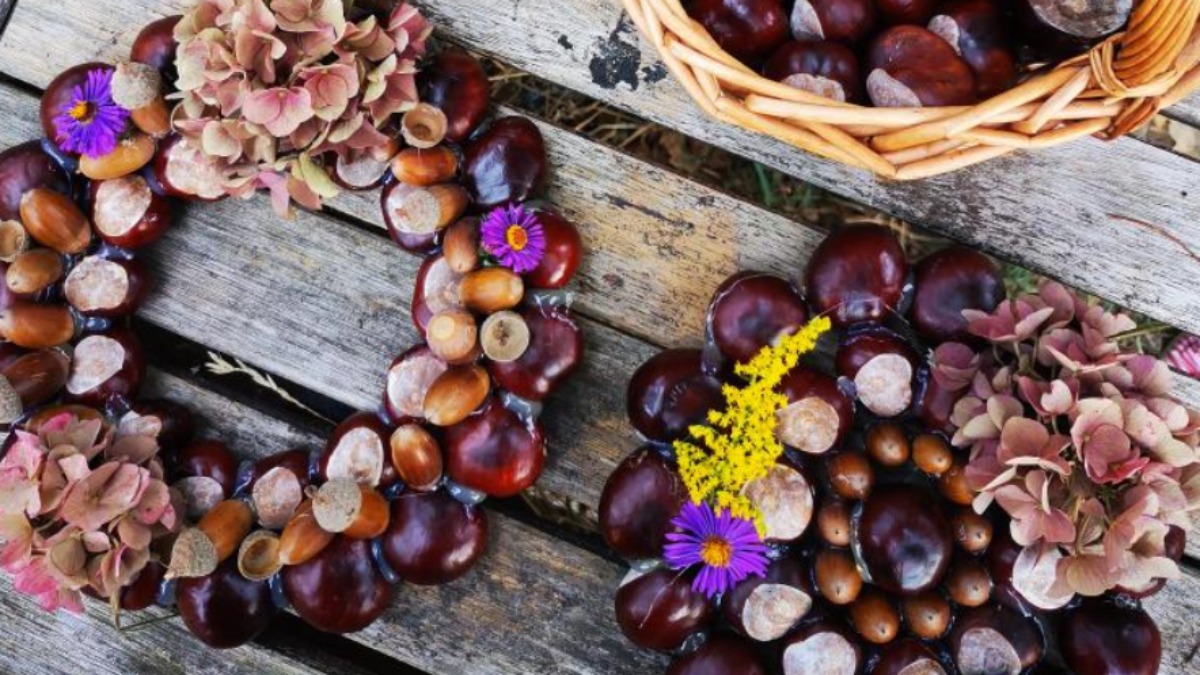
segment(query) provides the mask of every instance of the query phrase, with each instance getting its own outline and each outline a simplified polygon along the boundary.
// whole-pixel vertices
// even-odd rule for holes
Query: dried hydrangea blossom
[[[417,105],[417,60],[424,55],[431,28],[419,11],[407,4],[398,4],[384,22],[372,14],[356,21],[348,21],[342,0],[199,0],[176,26],[178,82],[178,105],[173,116],[175,128],[223,166],[225,192],[246,198],[258,190],[269,190],[275,210],[287,215],[292,201],[312,210],[339,192],[325,165],[331,155],[352,161],[389,141],[393,118]]]
[[[145,435],[120,434],[100,419],[83,419],[67,411],[46,420],[35,432],[16,430],[16,440],[0,462],[0,567],[11,576],[17,591],[35,596],[43,609],[82,611],[80,591],[86,587],[101,597],[109,598],[133,581],[150,560],[150,543],[176,529],[178,497],[165,485],[156,439]]]
[[[1170,526],[1189,527],[1189,512],[1200,509],[1200,416],[1169,397],[1171,373],[1165,362],[1123,349],[1120,336],[1137,328],[1129,317],[1080,298],[1058,283],[1047,282],[1035,293],[1002,304],[992,313],[965,311],[971,333],[983,340],[985,348],[977,351],[958,343],[943,344],[934,352],[933,373],[939,384],[959,394],[951,419],[954,445],[970,449],[966,477],[976,494],[975,507],[980,513],[995,503],[1011,517],[1011,534],[1018,544],[1041,552],[1055,546],[1063,556],[1057,561],[1055,583],[1082,595],[1097,596],[1113,588],[1144,589],[1160,579],[1178,577],[1178,565],[1165,554],[1165,538]]]

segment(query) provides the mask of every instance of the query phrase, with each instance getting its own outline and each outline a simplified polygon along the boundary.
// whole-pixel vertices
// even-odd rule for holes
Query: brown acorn
[[[70,369],[70,358],[62,351],[55,349],[47,349],[23,355],[4,367],[0,374],[0,424],[9,424],[17,420],[25,411],[54,397],[66,384]]]
[[[419,424],[406,424],[398,427],[392,434],[389,441],[391,461],[402,482],[412,490],[427,491],[435,488],[443,475],[443,461],[441,449],[436,439]]]
[[[313,514],[321,528],[329,532],[341,534],[353,539],[371,539],[383,533],[389,523],[389,512],[387,502],[380,493],[368,486],[359,484],[349,479],[333,479],[321,487],[313,499]]]
[[[64,272],[62,256],[51,249],[37,248],[22,253],[9,265],[5,278],[8,289],[15,294],[28,295],[39,293],[62,279]]]
[[[510,309],[519,304],[524,295],[524,284],[520,276],[506,267],[488,267],[465,274],[460,284],[460,299],[465,306],[475,311],[487,314]]]
[[[466,218],[458,221],[446,229],[443,241],[443,255],[449,268],[459,274],[465,274],[474,270],[479,266],[479,230],[477,220]]]
[[[427,187],[448,182],[456,176],[459,166],[458,154],[442,144],[434,147],[423,149],[413,147],[404,149],[391,159],[390,167],[395,178],[403,184],[418,187]]]
[[[203,577],[213,573],[219,564],[232,556],[250,531],[253,519],[252,510],[243,500],[225,500],[206,513],[195,528],[187,528],[180,533],[174,543],[166,578],[190,578]]]
[[[238,571],[249,581],[263,581],[268,579],[282,568],[283,564],[280,560],[280,538],[278,534],[269,530],[259,530],[252,533],[243,540],[239,548],[237,558]]]
[[[68,196],[45,188],[35,188],[22,195],[20,203],[20,218],[28,233],[36,241],[61,253],[72,255],[80,253],[90,244],[92,234],[91,227],[85,215]]]
[[[100,157],[82,156],[79,162],[79,169],[82,174],[93,180],[107,180],[129,175],[147,165],[154,157],[157,147],[154,139],[147,135],[139,133],[119,142],[113,151]]]
[[[25,302],[18,302],[0,312],[0,336],[17,346],[29,349],[46,349],[64,344],[71,340],[75,333],[76,326],[70,311],[66,306],[37,304]]]
[[[480,407],[487,398],[491,388],[491,382],[486,370],[476,364],[452,367],[440,375],[429,388],[424,400],[424,418],[432,424],[445,427],[458,423]]]
[[[296,565],[304,563],[314,557],[333,541],[335,534],[328,532],[320,527],[313,513],[313,501],[309,499],[303,502],[286,526],[280,536],[278,558],[283,565]]]

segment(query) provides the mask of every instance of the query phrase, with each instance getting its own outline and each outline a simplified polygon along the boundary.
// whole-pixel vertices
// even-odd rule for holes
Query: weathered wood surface
[[[661,665],[661,659],[624,641],[612,619],[611,596],[624,572],[622,567],[497,513],[489,511],[490,539],[488,552],[475,569],[459,581],[440,587],[400,586],[393,607],[377,622],[351,639],[431,673],[497,675],[518,673],[565,674],[649,673]],[[198,415],[205,435],[228,441],[242,457],[256,458],[295,447],[318,448],[324,444],[324,437],[226,399],[182,378],[155,371],[149,392],[187,403]]]
[[[1163,112],[1166,116],[1184,122],[1193,126],[1200,127],[1200,94],[1195,94]]]

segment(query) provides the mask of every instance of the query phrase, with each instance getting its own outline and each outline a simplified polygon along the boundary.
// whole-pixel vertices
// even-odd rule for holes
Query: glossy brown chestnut
[[[773,53],[765,63],[763,71],[765,77],[836,101],[855,103],[864,102],[864,96],[858,58],[850,48],[837,42],[827,41],[793,41],[785,44]],[[869,0],[862,0],[864,5],[870,6]]]
[[[874,485],[874,472],[867,456],[861,452],[855,451],[845,451],[837,454],[829,458],[825,464],[830,486],[835,494],[844,499],[857,501],[866,499],[871,493]]]
[[[838,374],[853,381],[857,398],[868,410],[881,417],[894,417],[907,411],[913,403],[916,377],[920,363],[916,351],[900,336],[881,328],[873,328],[869,330],[855,332],[841,341],[835,358],[835,364]]]
[[[1041,659],[1043,651],[1043,640],[1034,620],[1006,607],[994,604],[966,610],[960,613],[954,625],[950,640],[951,654],[960,671],[965,672],[1017,673],[1035,664]]]
[[[462,276],[451,268],[444,257],[439,255],[426,258],[419,268],[416,276],[411,311],[412,321],[423,337],[429,322],[434,315],[457,308],[461,306],[458,289]]]
[[[576,226],[559,214],[551,211],[538,211],[537,218],[542,227],[546,242],[545,252],[537,267],[523,275],[527,285],[534,288],[556,289],[565,287],[574,276],[581,262],[582,256],[582,240]]]
[[[486,209],[512,202],[523,202],[540,193],[546,180],[548,163],[544,140],[538,127],[526,117],[507,117],[494,122],[466,146],[464,178],[479,208]]]
[[[127,316],[137,311],[146,296],[151,284],[149,274],[145,267],[137,259],[111,258],[93,255],[84,258],[77,263],[68,275],[63,285],[63,291],[68,303],[84,316],[112,317]]]
[[[895,468],[903,465],[908,462],[911,452],[910,444],[904,431],[900,426],[890,423],[882,423],[874,426],[868,431],[866,442],[866,448],[873,461],[880,465],[891,468]]]
[[[914,267],[914,281],[915,291],[909,315],[913,326],[921,337],[934,344],[954,340],[960,341],[969,338],[966,319],[962,315],[962,310],[969,309],[990,313],[1006,296],[1005,286],[997,265],[985,255],[961,246],[950,246],[923,257]],[[987,4],[987,0],[965,0]]]
[[[0,220],[18,220],[21,197],[32,188],[45,188],[56,192],[65,193],[69,190],[66,175],[53,159],[42,150],[41,144],[37,141],[31,141],[13,147],[0,152]]]
[[[247,485],[260,525],[266,528],[278,530],[283,528],[292,518],[304,497],[304,491],[309,485],[309,453],[302,449],[295,449],[274,454],[259,460],[253,464],[247,478]]]
[[[159,586],[163,580],[166,569],[163,565],[155,561],[149,561],[137,575],[129,585],[122,588],[120,592],[120,608],[125,611],[141,611],[155,604],[158,596]]]
[[[265,630],[278,612],[267,583],[247,580],[238,572],[235,559],[230,558],[212,574],[204,577],[179,579],[176,592],[178,611],[189,631],[208,646],[220,649],[236,647],[249,642]]]
[[[319,630],[341,634],[362,630],[379,617],[390,605],[394,596],[394,587],[388,583],[372,559],[369,541],[339,536],[314,557],[301,564],[285,567],[282,576],[284,590],[290,603],[300,617]]]
[[[737,59],[754,64],[769,54],[787,39],[789,30],[788,19],[781,0],[695,0],[686,6],[689,15],[703,26],[722,48]]]
[[[175,58],[178,45],[174,38],[174,29],[182,17],[178,15],[172,15],[154,21],[146,25],[135,38],[130,51],[130,60],[149,65],[159,70],[166,85],[173,90],[177,76],[175,65]]]
[[[939,675],[945,675],[945,671],[941,666],[937,656],[929,647],[914,639],[909,638],[893,642],[882,651],[881,655],[870,671],[870,675]]]
[[[913,439],[912,445],[914,462],[919,469],[931,475],[941,475],[950,469],[953,464],[953,455],[949,445],[942,437],[932,434],[922,434]]]
[[[140,342],[131,330],[123,328],[117,328],[104,333],[86,336],[75,345],[71,373],[65,389],[66,399],[72,402],[101,407],[115,397],[121,397],[128,401],[134,399],[144,379],[146,365]]]
[[[864,656],[860,641],[839,621],[824,619],[804,626],[782,640],[780,654],[780,669],[784,675],[855,675],[863,664]]]
[[[446,363],[437,358],[427,346],[419,345],[408,350],[396,358],[388,369],[383,401],[390,420],[395,424],[401,424],[422,419],[424,408],[424,401],[430,386],[448,367]]]
[[[956,604],[966,607],[978,607],[988,602],[992,593],[992,582],[983,564],[973,558],[965,556],[961,556],[955,559],[945,577],[945,588],[950,597]]]
[[[1005,3],[994,0],[951,0],[938,6],[935,16],[930,20],[929,29],[942,37],[955,48],[976,74],[977,95],[981,99],[986,99],[1006,91],[1015,82],[1017,73],[1016,62]]]
[[[951,520],[953,530],[956,543],[967,553],[978,554],[986,551],[991,542],[993,534],[993,527],[989,520],[970,509],[964,508],[955,513]]]
[[[784,455],[762,476],[745,483],[741,491],[762,516],[763,538],[770,543],[784,543],[798,540],[807,530],[812,520],[814,511],[814,495],[813,482],[809,477],[806,470]]]
[[[238,460],[226,444],[216,440],[202,440],[191,444],[179,452],[174,462],[174,480],[189,478],[208,478],[214,480],[222,489],[224,499],[232,496],[236,488]]]
[[[649,559],[661,556],[665,536],[671,529],[670,520],[676,516],[687,498],[687,493],[677,472],[661,455],[651,448],[642,448],[621,462],[609,477],[602,492],[598,516],[601,529],[608,547],[619,555],[630,560]]]
[[[640,366],[631,379],[627,391],[627,413],[634,428],[650,441],[668,442],[680,437],[690,425],[703,421],[710,410],[724,407],[720,381],[702,371],[702,356],[700,350],[677,349],[660,352]]]
[[[135,433],[154,437],[158,442],[160,447],[168,452],[182,449],[184,445],[190,442],[195,432],[195,421],[191,412],[185,405],[166,399],[142,399],[133,403],[129,411],[119,419],[118,428],[124,433]]]
[[[617,592],[615,599],[616,620],[624,635],[632,642],[642,648],[669,651],[677,649],[692,635],[705,630],[713,621],[714,613],[711,605],[706,597],[692,588],[692,575],[667,569],[659,569],[638,575],[632,571]]]
[[[814,593],[805,567],[796,557],[786,556],[772,561],[764,577],[748,577],[732,589],[722,598],[721,607],[724,619],[737,632],[758,642],[769,642],[780,638],[808,615],[813,606]]]
[[[856,566],[853,556],[846,549],[823,549],[816,554],[813,567],[814,578],[817,588],[825,599],[835,605],[848,605],[857,599],[863,588],[863,580]]]
[[[741,272],[730,277],[718,287],[708,307],[707,320],[708,331],[717,346],[725,356],[736,362],[746,362],[781,335],[794,332],[807,321],[807,312],[800,294],[786,280],[770,274],[755,272]]]
[[[897,25],[879,34],[874,40],[867,57],[867,93],[876,107],[930,107],[970,105],[977,101],[976,78],[970,67],[949,43],[929,30],[915,25]],[[924,25],[931,16],[926,16],[920,23]]]
[[[884,227],[857,225],[838,229],[820,244],[810,260],[806,274],[806,289],[815,313],[828,314],[837,326],[860,322],[879,322],[889,310],[894,310],[900,301],[908,270],[903,251],[894,234]]]
[[[951,606],[939,591],[928,591],[923,593],[905,598],[902,602],[902,611],[906,625],[911,632],[921,638],[931,640],[937,639],[944,635],[951,623]]]
[[[497,386],[523,398],[536,401],[544,400],[567,378],[577,370],[583,358],[583,332],[565,310],[527,306],[519,311],[530,331],[530,344],[520,357],[510,362],[489,361],[488,370]]]
[[[843,547],[848,547],[852,540],[850,507],[847,503],[839,499],[824,499],[818,511],[817,516],[818,530],[823,540],[832,546]]]
[[[882,20],[886,25],[907,24],[916,24],[923,25],[929,21],[933,15],[938,4],[938,0],[874,0]]]
[[[370,487],[387,486],[382,484],[386,460],[390,455],[388,441],[390,430],[375,414],[364,412],[358,412],[346,418],[334,429],[318,462],[318,472],[323,482],[336,478],[347,478]]]
[[[87,79],[88,73],[94,70],[113,72],[113,66],[104,63],[90,62],[70,67],[59,74],[47,85],[40,101],[40,115],[44,136],[58,147],[58,135],[55,119],[71,104],[75,87],[84,85]]]
[[[482,124],[488,109],[490,98],[490,83],[482,65],[478,60],[463,51],[449,49],[441,52],[421,71],[420,80],[421,100],[442,110],[447,118],[447,139],[461,144]]]
[[[864,563],[874,584],[890,592],[911,595],[929,590],[940,582],[948,567],[953,549],[953,537],[950,524],[940,509],[935,507],[937,497],[925,489],[908,485],[890,485],[877,488],[865,502],[854,533]]]
[[[875,32],[878,20],[874,0],[796,0],[791,16],[791,28],[793,36],[799,41],[808,42],[823,40],[853,46]]]
[[[444,444],[447,475],[458,484],[497,497],[506,497],[515,495],[533,484],[541,473],[545,460],[545,440],[541,426],[536,420],[526,421],[507,408],[498,399],[494,398],[480,410],[461,422],[445,429]]]
[[[1152,618],[1142,609],[1105,600],[1090,599],[1069,612],[1059,628],[1059,644],[1064,660],[1072,670],[1080,675],[1152,675],[1158,672],[1162,653],[1162,641],[1160,633]]]
[[[1011,3],[1018,21],[1019,31],[1024,43],[1031,48],[1033,58],[1041,60],[1058,60],[1081,53],[1103,38],[1119,30],[1127,24],[1135,3],[1130,0],[1016,0]]]
[[[208,157],[193,142],[173,133],[160,141],[153,165],[154,176],[167,195],[181,199],[210,202],[219,201],[228,196],[224,188],[223,168]]]
[[[448,583],[461,577],[473,567],[487,549],[488,525],[486,515],[482,509],[461,503],[443,490],[429,493],[404,493],[391,502],[391,523],[382,537],[383,556],[389,567],[406,582],[422,585],[438,585]]]
[[[787,396],[788,406],[778,413],[779,421],[777,433],[781,441],[790,446],[807,453],[818,454],[824,453],[838,446],[849,429],[854,417],[854,401],[842,391],[834,378],[800,364],[791,370],[780,383],[778,390]]]
[[[666,671],[666,675],[766,675],[767,672],[757,651],[752,644],[734,636],[720,635],[712,638],[697,650],[672,662]]]
[[[152,191],[147,181],[141,175],[130,175],[118,179],[92,182],[90,190],[91,196],[91,216],[93,227],[102,240],[115,246],[132,249],[142,247],[157,241],[169,227],[172,221],[171,205],[166,197]]]

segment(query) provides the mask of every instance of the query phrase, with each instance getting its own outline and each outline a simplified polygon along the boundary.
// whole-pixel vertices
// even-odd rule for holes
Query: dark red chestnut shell
[[[429,322],[435,314],[458,307],[458,281],[461,277],[450,268],[442,255],[427,257],[419,268],[416,276],[411,307],[411,318],[419,333],[424,337]]]
[[[802,442],[795,444],[796,439],[784,437],[783,441],[805,452],[819,454],[837,447],[848,432],[854,419],[854,401],[842,391],[835,379],[816,370],[801,365],[792,369],[779,384],[778,391],[787,396],[789,407],[799,404],[816,414],[831,409],[836,413],[837,420],[818,419],[812,415],[804,419]],[[824,428],[817,427],[817,421],[825,421]],[[828,408],[815,402],[823,402]],[[786,407],[783,412],[787,420]]]
[[[968,309],[991,313],[1006,297],[1004,281],[996,264],[987,256],[967,248],[955,245],[941,249],[921,259],[914,268],[914,282],[915,290],[909,315],[913,326],[921,337],[933,344],[949,341],[962,341],[970,338],[962,311]]]
[[[201,157],[199,149],[189,147],[190,143],[178,134],[171,134],[159,142],[153,162],[153,174],[158,186],[169,196],[188,201],[211,202],[220,201],[228,197],[215,172],[205,172],[202,167],[199,174],[194,166],[188,168],[184,175],[195,181],[199,175],[206,182],[202,183],[203,195],[192,191],[179,182],[180,175],[172,171],[173,167],[178,167],[190,150],[193,157]]]
[[[921,365],[918,354],[908,342],[894,333],[881,328],[874,328],[863,331],[854,331],[840,342],[835,358],[835,367],[840,376],[850,379],[855,383],[857,398],[872,412],[882,417],[893,417],[910,408],[915,398],[915,379]]]
[[[878,22],[875,0],[796,0],[791,19],[792,35],[799,41],[827,40],[853,46],[874,33]],[[806,2],[807,6],[800,4]]]
[[[135,174],[116,179],[103,181],[93,181],[90,185],[90,214],[93,227],[99,237],[107,243],[123,248],[134,249],[148,245],[160,239],[173,221],[172,208],[168,198],[152,189],[146,179],[139,175]]]
[[[539,194],[543,189],[547,176],[548,162],[544,140],[538,127],[526,117],[507,117],[495,121],[466,146],[464,173],[465,182],[481,209],[488,209],[507,203],[525,201]]]
[[[563,309],[526,306],[519,311],[530,331],[530,344],[520,358],[510,362],[488,361],[488,370],[495,384],[501,388],[528,400],[540,401],[546,398],[577,370],[583,359],[583,334],[578,325]]]
[[[159,19],[148,24],[138,33],[131,47],[130,60],[146,64],[159,70],[167,87],[173,90],[178,76],[175,65],[175,61],[178,44],[174,37],[174,29],[182,17],[178,14]]]
[[[1017,63],[1010,34],[1009,19],[1004,4],[995,0],[950,0],[939,5],[936,13],[929,25],[930,30],[947,40],[959,53],[975,73],[977,94],[980,99],[986,99],[1008,90],[1017,78]]]
[[[704,630],[712,623],[714,611],[707,598],[692,588],[692,575],[668,569],[657,569],[625,582],[616,593],[615,608],[617,623],[627,638],[639,647],[664,651],[672,651],[682,646],[688,637]]]
[[[699,350],[677,349],[660,352],[641,365],[630,380],[627,392],[627,409],[631,424],[649,441],[668,442],[683,436],[690,425],[703,421],[710,410],[724,407],[720,380],[702,371],[702,355]]]
[[[888,25],[907,24],[925,25],[932,17],[937,7],[939,0],[874,0],[883,22]]]
[[[237,486],[238,460],[226,444],[215,440],[202,440],[193,443],[178,453],[174,460],[173,481],[188,478],[209,478],[220,484],[226,499],[233,495]]]
[[[854,530],[855,539],[861,551],[861,556],[874,584],[887,591],[907,595],[914,595],[935,587],[944,577],[953,553],[953,531],[942,510],[934,506],[939,500],[934,494],[921,488],[907,485],[888,485],[875,488],[864,504]]]
[[[86,316],[111,318],[129,316],[139,309],[147,294],[151,285],[150,275],[144,265],[136,259],[95,255],[86,257],[76,263],[64,282],[63,291],[69,304],[82,315]],[[84,278],[78,276],[90,271],[97,273]]]
[[[877,107],[931,107],[971,105],[977,101],[976,78],[969,65],[943,38],[920,26],[908,25],[897,25],[879,34],[872,43],[866,59],[868,75],[867,86],[869,96]]]
[[[677,472],[661,455],[651,448],[642,448],[625,459],[608,478],[601,496],[599,507],[599,523],[606,542],[611,550],[629,560],[649,559],[661,556],[665,536],[671,529],[670,521],[676,516],[687,498],[687,493]]]
[[[0,220],[20,220],[19,209],[21,197],[32,188],[43,187],[65,194],[69,192],[69,184],[65,173],[51,157],[43,151],[41,143],[37,141],[31,141],[0,151]]]
[[[378,416],[372,413],[358,412],[344,419],[332,432],[318,461],[318,474],[323,482],[336,478],[348,478],[371,487],[387,487],[397,479],[393,470],[389,475],[387,469],[391,467],[389,445],[390,430]]]
[[[808,317],[803,299],[790,283],[774,275],[755,272],[742,272],[732,276],[719,286],[709,304],[707,316],[708,331],[716,345],[724,355],[736,362],[747,362],[782,334],[794,332],[806,322]]]
[[[763,73],[765,77],[823,96],[850,103],[860,103],[865,101],[858,59],[853,50],[842,44],[830,41],[794,41],[785,44],[773,53],[764,65]],[[841,97],[835,94],[840,87]]]
[[[89,62],[70,67],[59,74],[47,85],[40,101],[40,117],[45,137],[59,148],[57,127],[54,121],[72,101],[75,87],[84,85],[87,79],[88,73],[94,70],[113,71],[113,65],[95,62]]]
[[[389,367],[383,397],[383,406],[391,423],[396,426],[411,422],[419,422],[423,420],[425,396],[430,386],[447,368],[446,364],[436,357],[426,345],[422,344],[411,348],[396,358]]]
[[[915,675],[919,672],[923,675],[945,674],[938,657],[928,646],[913,638],[905,638],[894,642],[883,649],[879,658],[870,671],[870,675]]]
[[[158,597],[159,587],[165,576],[166,568],[158,562],[152,560],[148,562],[128,586],[121,588],[119,601],[121,609],[125,611],[141,611],[155,604]]]
[[[582,260],[582,241],[578,229],[569,221],[557,213],[549,211],[538,211],[537,218],[542,227],[546,240],[545,253],[535,269],[522,275],[528,287],[536,288],[556,289],[565,287],[574,276]]]
[[[210,647],[221,649],[236,647],[249,642],[265,630],[278,612],[267,583],[248,581],[238,572],[235,560],[229,559],[212,574],[204,577],[179,579],[176,593],[178,611],[189,631]]]
[[[290,603],[300,617],[319,630],[340,634],[356,632],[365,628],[380,616],[390,605],[394,596],[394,588],[377,568],[372,558],[370,541],[338,536],[313,558],[299,565],[285,567],[282,574],[283,588]]]
[[[759,642],[767,642],[780,638],[810,614],[815,595],[807,567],[795,557],[785,556],[771,562],[766,575],[749,577],[738,584],[721,599],[721,610],[726,623],[737,632]]]
[[[160,448],[169,451],[180,449],[192,439],[195,432],[194,416],[186,406],[167,399],[143,399],[133,403],[129,412],[120,419],[119,426],[123,429],[153,436],[158,441]]]
[[[136,396],[145,377],[146,365],[140,341],[130,329],[116,328],[106,332],[90,335],[76,343],[71,368],[71,374],[65,390],[65,401],[101,408],[116,396],[131,402]]]
[[[446,137],[450,140],[461,144],[482,124],[487,114],[490,98],[490,82],[481,63],[471,55],[459,50],[445,50],[438,54],[422,71],[420,76],[421,100],[442,110],[446,115],[448,123]]]
[[[536,420],[526,421],[503,405],[498,399],[493,398],[485,406],[462,421],[444,429],[444,449],[447,475],[458,484],[497,497],[513,496],[532,485],[541,474],[546,455],[544,433]]]
[[[483,509],[461,503],[442,489],[434,492],[402,494],[391,503],[391,515],[388,527],[382,538],[383,556],[389,567],[403,580],[420,585],[438,585],[448,583],[461,577],[473,567],[486,551],[488,538],[488,522]]]
[[[896,309],[902,297],[908,269],[903,250],[891,230],[879,226],[857,225],[838,229],[820,244],[810,260],[806,276],[808,299],[816,314],[829,314],[835,325],[846,325],[859,322],[880,322],[888,312]]]
[[[666,675],[766,675],[767,671],[763,665],[760,656],[754,646],[746,640],[730,635],[718,635],[710,639],[696,651],[674,660],[667,669]]]
[[[1152,675],[1158,672],[1162,653],[1162,641],[1160,633],[1153,619],[1142,608],[1119,604],[1114,601],[1089,599],[1070,611],[1059,626],[1059,644],[1064,660],[1072,670],[1080,675],[1106,675],[1112,673],[1127,675]]]
[[[985,606],[967,609],[960,613],[954,625],[950,640],[951,651],[956,663],[960,663],[962,655],[961,651],[970,632],[980,629],[986,629],[991,637],[1001,637],[1008,643],[1020,664],[1022,670],[1031,667],[1041,659],[1043,654],[1043,637],[1034,619],[1002,605],[994,604]]]
[[[803,626],[784,638],[779,645],[779,671],[786,675],[813,675],[822,674],[850,675],[860,672],[864,661],[862,641],[840,621],[826,618]]]
[[[789,22],[781,0],[696,0],[685,5],[689,16],[699,22],[725,51],[741,61],[753,63],[759,61],[789,38]]]

